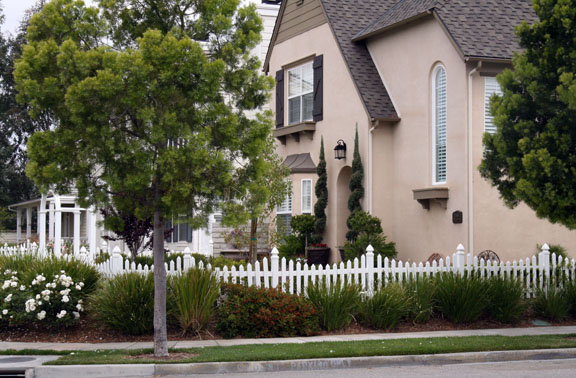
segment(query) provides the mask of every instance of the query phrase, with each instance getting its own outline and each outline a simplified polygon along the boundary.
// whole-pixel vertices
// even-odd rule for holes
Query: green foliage
[[[470,323],[479,319],[484,313],[486,306],[486,285],[484,281],[477,276],[464,276],[454,273],[444,273],[437,276],[435,301],[438,310],[441,315],[447,319],[455,323]]]
[[[278,247],[279,254],[280,258],[284,257],[290,259],[300,256],[304,255],[305,249],[305,243],[304,238],[294,235],[287,235],[282,239],[281,243]]]
[[[564,290],[566,299],[569,305],[569,310],[572,317],[576,318],[576,281],[574,280],[569,280],[565,285]]]
[[[378,290],[372,297],[365,298],[362,302],[359,309],[359,320],[361,324],[377,329],[383,329],[388,330],[393,328],[409,313],[410,299],[405,289],[398,284],[390,284]]]
[[[318,282],[309,284],[306,289],[306,297],[319,314],[321,328],[328,331],[332,331],[348,327],[353,319],[357,311],[360,304],[360,288],[356,285],[343,283],[339,280],[334,284],[327,284],[325,280],[319,280]]]
[[[232,260],[234,259],[227,258],[223,256],[219,256],[215,258],[208,259],[208,262],[211,264],[212,268],[223,268],[226,266],[229,268],[234,267],[238,268],[242,266],[246,267],[246,262],[244,261]]]
[[[117,275],[110,279],[103,280],[91,297],[89,310],[97,322],[113,330],[132,335],[150,334],[153,329],[154,303],[154,282],[152,273],[146,275],[134,272]]]
[[[318,177],[315,187],[316,202],[314,206],[315,223],[314,226],[314,234],[311,239],[311,242],[315,244],[321,243],[323,239],[323,235],[326,225],[326,212],[325,212],[328,202],[327,174],[326,167],[326,163],[324,149],[324,142],[322,136],[321,142],[321,146],[318,165],[316,170]]]
[[[493,276],[487,280],[487,299],[488,297],[486,312],[493,320],[503,323],[509,323],[513,324],[518,322],[522,316],[525,310],[525,306],[523,297],[524,291],[522,282],[518,280],[510,278],[503,278],[499,276]]]
[[[568,315],[571,309],[571,303],[569,303],[569,298],[566,294],[565,291],[557,287],[551,286],[546,289],[538,289],[536,295],[532,302],[532,306],[535,314],[553,321],[560,321],[565,319]]]
[[[111,258],[110,254],[107,252],[102,251],[96,255],[94,259],[94,264],[101,264],[107,261]]]
[[[220,291],[220,287],[218,279],[211,270],[194,268],[196,269],[190,269],[173,277],[169,281],[169,294],[170,298],[169,303],[172,305],[171,314],[177,321],[184,335],[189,332],[198,333],[207,327],[215,312],[215,307]]]
[[[502,97],[494,96],[491,100],[491,109],[497,129],[496,135],[484,135],[485,156],[480,166],[480,173],[495,186],[506,204],[512,208],[522,201],[533,209],[539,217],[548,219],[553,223],[560,223],[571,229],[576,228],[576,197],[573,190],[576,185],[576,160],[573,152],[576,147],[576,134],[573,126],[576,122],[576,47],[574,40],[576,33],[576,0],[557,1],[535,0],[532,4],[540,20],[531,25],[525,23],[517,28],[519,43],[523,50],[513,58],[513,70],[506,70],[497,76],[503,92]]]
[[[346,259],[352,259],[366,253],[366,249],[370,244],[374,249],[375,255],[392,258],[396,257],[397,253],[394,242],[386,242],[386,237],[383,233],[380,219],[361,210],[359,210],[352,215],[348,220],[349,226],[356,237],[351,241],[347,241],[344,247],[345,255]]]
[[[297,215],[292,217],[290,223],[293,232],[298,236],[309,237],[314,230],[316,218],[312,215],[308,214],[303,214],[301,215]]]
[[[346,239],[349,241],[355,240],[357,236],[357,231],[354,230],[350,222],[355,213],[362,210],[361,204],[361,200],[364,196],[364,190],[362,182],[364,177],[364,172],[359,150],[358,129],[356,125],[356,131],[354,145],[354,149],[352,167],[352,173],[349,185],[351,192],[348,202],[348,208],[350,211],[350,216],[347,221],[347,224],[349,229],[346,235]]]
[[[436,282],[433,278],[427,277],[420,277],[406,281],[404,287],[409,303],[408,314],[408,318],[417,323],[427,323],[434,312],[436,289]]]
[[[281,290],[252,287],[247,287],[240,285],[224,285],[223,292],[217,311],[218,317],[216,329],[221,336],[228,338],[239,336],[246,337],[276,337],[307,336],[317,334],[319,330],[317,313],[312,306],[299,296],[282,293]]]

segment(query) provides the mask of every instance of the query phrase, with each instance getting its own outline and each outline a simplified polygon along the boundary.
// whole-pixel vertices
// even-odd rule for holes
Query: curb
[[[318,359],[266,361],[195,363],[190,364],[120,365],[80,365],[58,366],[43,366],[35,368],[33,377],[38,378],[58,377],[65,378],[73,378],[78,377],[79,373],[86,378],[98,378],[134,376],[212,374],[300,371],[342,369],[424,365],[445,365],[477,363],[531,360],[544,360],[571,359],[576,358],[576,348],[574,349],[551,349],[512,351],[473,352],[429,355],[385,356]]]

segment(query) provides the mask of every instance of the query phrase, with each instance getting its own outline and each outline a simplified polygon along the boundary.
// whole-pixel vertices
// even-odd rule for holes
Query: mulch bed
[[[59,329],[49,329],[38,326],[34,327],[10,328],[6,330],[0,330],[0,341],[15,342],[47,342],[70,343],[99,343],[122,342],[140,342],[153,341],[153,335],[130,336],[103,328],[89,319],[85,319],[75,326]],[[533,327],[531,320],[524,320],[514,326],[483,320],[474,323],[457,325],[440,318],[432,318],[427,324],[400,323],[396,329],[390,331],[376,330],[364,327],[354,321],[348,329],[331,332],[322,332],[321,335],[343,335],[369,333],[396,332],[419,332],[449,330],[464,330],[521,327]],[[200,335],[183,335],[176,329],[169,330],[167,338],[171,341],[200,340],[214,340],[221,339],[212,328]],[[550,323],[556,326],[576,326],[576,321]]]

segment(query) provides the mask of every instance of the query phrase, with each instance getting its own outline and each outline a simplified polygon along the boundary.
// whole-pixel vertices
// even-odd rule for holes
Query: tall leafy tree
[[[491,108],[498,131],[493,135],[486,134],[484,138],[485,155],[480,167],[480,173],[498,189],[505,203],[512,208],[522,201],[533,209],[539,217],[546,218],[555,223],[560,223],[571,229],[576,228],[576,31],[576,0],[536,0],[532,3],[540,20],[531,25],[524,23],[516,30],[520,45],[524,50],[513,58],[513,69],[502,72],[498,77],[503,93],[502,97],[494,96],[491,100]]]
[[[166,272],[164,268],[164,218],[189,214],[188,221],[193,227],[203,226],[216,205],[221,208],[225,218],[247,219],[247,211],[239,200],[245,196],[251,181],[258,180],[263,173],[264,155],[270,140],[270,114],[247,117],[247,112],[264,104],[273,85],[272,80],[258,74],[259,61],[248,54],[259,40],[262,24],[253,6],[238,8],[239,0],[190,1],[100,1],[101,12],[76,0],[53,0],[31,19],[27,34],[28,41],[15,72],[20,100],[30,105],[32,116],[48,108],[59,122],[53,130],[34,133],[28,144],[30,160],[26,171],[43,192],[51,186],[63,193],[75,185],[81,203],[105,207],[117,193],[129,193],[133,198],[145,199],[136,203],[135,214],[139,219],[152,218],[155,292],[154,335],[156,356],[167,356],[166,311]],[[147,21],[146,31],[114,16],[117,4],[125,4],[131,11],[152,9],[141,17]],[[186,22],[175,23],[169,28],[155,27],[166,17],[152,8],[163,4],[177,14],[173,19]],[[113,204],[121,209],[130,206],[116,196]],[[203,38],[203,45],[197,41],[197,31]],[[183,3],[190,5],[184,12]]]
[[[312,243],[321,243],[326,224],[326,212],[325,212],[328,202],[327,174],[323,137],[321,138],[321,146],[319,158],[319,162],[317,166],[317,172],[318,178],[315,186],[316,202],[314,206],[315,223],[314,226],[314,234],[312,237]]]
[[[364,196],[364,190],[362,182],[364,177],[364,172],[359,149],[358,128],[356,127],[352,168],[352,173],[349,185],[351,192],[348,202],[348,208],[350,212],[349,218],[347,219],[348,231],[345,238],[349,241],[355,240],[358,234],[352,226],[350,222],[355,213],[362,210],[361,200]]]

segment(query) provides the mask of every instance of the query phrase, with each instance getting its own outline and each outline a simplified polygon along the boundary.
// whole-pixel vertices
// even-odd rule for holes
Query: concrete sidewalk
[[[576,334],[576,326],[548,326],[544,327],[512,328],[468,330],[438,331],[401,333],[379,333],[321,336],[285,338],[249,339],[169,341],[169,348],[186,348],[216,346],[225,346],[259,344],[307,343],[312,342],[335,341],[355,341],[439,337],[488,336],[530,336],[564,334]],[[153,348],[153,341],[146,342],[100,343],[61,343],[39,342],[0,342],[0,350],[19,350],[28,349],[65,351],[80,350],[138,349]]]

